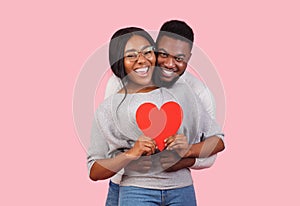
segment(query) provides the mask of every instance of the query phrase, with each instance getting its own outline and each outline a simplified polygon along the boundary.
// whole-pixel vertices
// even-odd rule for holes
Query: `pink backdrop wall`
[[[299,137],[298,131],[299,101],[299,50],[300,44],[299,17],[299,4],[293,0],[279,1],[185,1],[181,2],[167,1],[119,1],[30,1],[9,1],[0,3],[0,21],[1,33],[0,44],[1,136],[0,157],[1,167],[0,184],[1,192],[0,205],[104,205],[104,198],[107,192],[107,182],[91,182],[87,175],[85,152],[75,132],[72,113],[72,99],[74,84],[84,62],[98,47],[106,43],[114,31],[121,27],[135,25],[150,30],[157,30],[164,21],[175,18],[184,20],[192,26],[196,35],[196,44],[202,48],[212,60],[223,82],[226,94],[226,120],[224,128],[226,135],[226,149],[218,158],[214,166],[206,171],[194,172],[195,184],[199,205],[215,206],[220,205],[248,206],[253,205],[299,205],[299,167],[297,167]]]

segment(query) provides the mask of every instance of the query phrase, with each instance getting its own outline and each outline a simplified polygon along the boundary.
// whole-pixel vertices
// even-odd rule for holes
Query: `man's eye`
[[[159,52],[159,56],[164,58],[168,57],[168,54],[167,53]]]
[[[180,57],[175,57],[175,59],[177,62],[181,62],[184,61],[184,58]]]

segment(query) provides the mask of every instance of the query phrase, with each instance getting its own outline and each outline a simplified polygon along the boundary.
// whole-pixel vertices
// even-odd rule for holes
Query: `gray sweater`
[[[142,133],[136,123],[135,116],[137,108],[142,104],[146,102],[150,102],[154,104],[159,108],[165,103],[171,101],[177,102],[182,107],[183,113],[183,120],[177,134],[185,134],[190,144],[199,143],[202,136],[205,138],[215,135],[222,135],[220,128],[217,124],[208,114],[203,107],[200,100],[187,84],[178,82],[176,85],[169,89],[164,88],[160,88],[147,93],[128,94],[123,103],[118,107],[125,94],[116,94],[108,98],[100,105],[95,114],[95,119],[92,128],[90,146],[88,152],[88,168],[90,169],[97,159],[102,159],[114,157],[120,152],[130,149],[138,138]],[[160,153],[151,156],[153,164],[148,173],[130,172],[130,175],[123,175],[121,182],[121,186],[134,186],[155,189],[170,189],[188,186],[192,184],[192,178],[188,167],[175,172],[164,172],[160,165],[159,158]]]

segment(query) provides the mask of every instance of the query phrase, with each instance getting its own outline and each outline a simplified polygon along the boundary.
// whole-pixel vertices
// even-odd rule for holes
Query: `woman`
[[[208,136],[212,136],[220,132],[214,124],[207,124],[210,120],[205,113],[194,105],[187,105],[186,102],[191,103],[195,98],[185,85],[178,85],[172,89],[157,88],[154,86],[151,78],[155,64],[155,56],[153,50],[154,43],[149,34],[142,30],[137,28],[126,28],[118,31],[114,34],[110,43],[110,64],[115,75],[123,80],[124,87],[120,90],[118,94],[112,96],[102,103],[96,113],[88,159],[91,179],[96,180],[106,179],[112,176],[122,169],[126,168],[121,182],[119,204],[122,205],[138,205],[148,203],[152,205],[158,205],[162,204],[169,205],[196,205],[195,195],[191,175],[189,169],[183,169],[175,172],[169,173],[164,172],[159,161],[160,156],[163,152],[151,156],[152,165],[146,173],[132,170],[126,166],[138,159],[154,154],[156,145],[152,139],[142,135],[135,122],[135,112],[140,105],[145,102],[151,102],[156,104],[158,108],[166,102],[174,101],[179,103],[183,110],[184,116],[183,121],[178,133],[184,133],[189,139],[189,143],[199,142],[204,133]],[[178,93],[179,90],[186,91],[183,93]],[[201,113],[202,117],[199,119]]]
[[[109,55],[111,67],[115,75],[121,79],[124,86],[115,97],[107,100],[101,105],[98,111],[105,112],[109,112],[106,107],[113,102],[118,105],[115,112],[117,113],[118,108],[126,98],[127,94],[147,92],[154,88],[152,81],[152,74],[155,66],[156,58],[154,52],[154,42],[150,35],[141,29],[132,27],[119,30],[112,37],[109,47]],[[90,170],[90,178],[93,180],[106,179],[112,176],[121,169],[125,167],[129,163],[142,155],[149,155],[155,152],[155,143],[153,139],[141,135],[132,147],[133,140],[129,144],[127,139],[122,139],[116,144],[114,149],[108,150],[110,156],[115,156],[114,158],[108,159],[101,159],[97,161],[100,164],[93,164],[95,159],[89,162]],[[113,147],[107,144],[102,137],[97,139],[105,142],[96,141],[93,141],[95,136],[92,136],[90,151],[91,151],[101,143],[100,147],[107,146]],[[92,129],[92,135],[100,135],[96,124]],[[123,153],[120,152],[122,148],[116,148],[121,145],[128,150]],[[105,150],[101,157],[101,158],[109,156],[108,155]],[[141,55],[144,58],[140,58]],[[111,116],[109,113],[107,116]],[[98,156],[101,155],[99,152]]]

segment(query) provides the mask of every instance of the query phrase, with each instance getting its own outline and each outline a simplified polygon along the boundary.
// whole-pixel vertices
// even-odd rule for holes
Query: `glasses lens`
[[[151,47],[153,46],[149,47],[143,50],[142,52],[143,56],[147,58],[151,58],[153,54],[153,47]]]
[[[136,61],[136,60],[138,56],[138,52],[129,52],[131,53],[127,53],[125,57],[127,59],[130,61]]]
[[[138,57],[139,59],[139,54],[142,54],[145,58],[149,59],[147,58],[151,58],[154,52],[153,53],[154,47],[152,46],[150,46],[141,51],[140,52],[136,51],[128,52],[125,57],[127,60],[132,61],[137,61]]]

